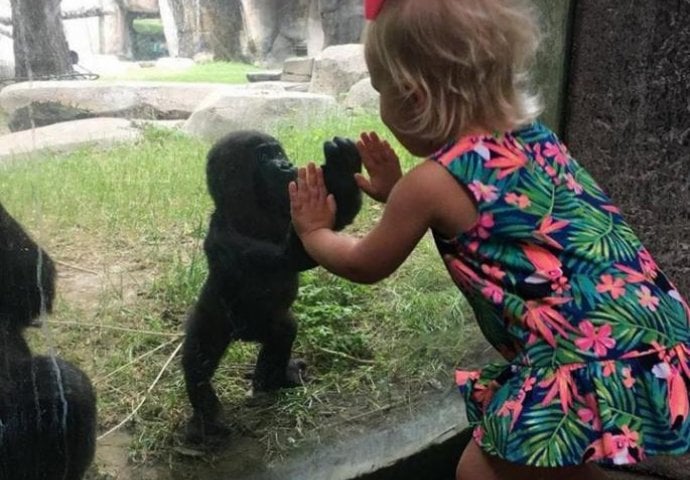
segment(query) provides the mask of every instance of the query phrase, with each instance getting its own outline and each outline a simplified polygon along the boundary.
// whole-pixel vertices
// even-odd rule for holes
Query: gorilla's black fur
[[[0,480],[81,480],[95,453],[96,398],[88,377],[75,366],[58,358],[32,355],[23,333],[24,329],[37,323],[41,314],[51,312],[54,297],[55,269],[53,261],[27,234],[0,204]]]
[[[183,366],[187,391],[194,413],[188,425],[187,436],[190,441],[203,441],[206,437],[224,434],[226,430],[220,419],[220,404],[212,386],[211,381],[222,355],[233,340],[257,341],[261,346],[253,376],[253,391],[268,391],[300,384],[305,363],[289,359],[298,328],[290,310],[298,292],[298,273],[317,265],[308,255],[291,227],[288,183],[296,178],[296,170],[275,138],[255,131],[234,132],[218,141],[208,154],[207,169],[208,190],[215,204],[204,245],[209,271],[197,302],[188,320],[183,355]],[[361,207],[361,193],[354,180],[354,173],[361,171],[361,161],[355,145],[349,140],[337,138],[324,144],[325,162],[323,166],[326,185],[337,201],[336,229],[341,229],[352,222]]]

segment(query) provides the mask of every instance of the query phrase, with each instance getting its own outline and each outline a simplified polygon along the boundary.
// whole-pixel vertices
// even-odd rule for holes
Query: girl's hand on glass
[[[374,131],[370,133],[362,133],[357,145],[364,167],[369,175],[368,179],[362,174],[355,174],[356,181],[361,190],[374,199],[385,204],[393,187],[402,176],[402,172],[399,159],[387,141],[382,141]]]
[[[291,208],[291,214],[293,225],[297,234],[303,239],[310,234],[321,229],[332,229],[335,223],[336,203],[333,195],[328,194],[325,184],[322,169],[311,162],[305,167],[298,168],[297,180],[289,183],[289,192]]]

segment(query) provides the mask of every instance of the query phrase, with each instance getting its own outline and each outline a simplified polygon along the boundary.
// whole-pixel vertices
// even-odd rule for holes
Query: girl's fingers
[[[296,207],[298,203],[298,194],[297,185],[295,181],[291,181],[288,186],[289,196],[291,206]]]
[[[324,177],[323,170],[320,168],[316,168],[316,187],[318,190],[318,198],[321,203],[326,197],[327,195],[327,190]]]
[[[298,191],[300,191],[304,188],[306,187],[307,181],[307,173],[305,168],[301,166],[298,170],[297,177],[297,185]]]
[[[307,168],[307,184],[310,189],[312,189],[316,188],[317,182],[316,166],[313,162],[309,162]]]
[[[358,187],[365,193],[370,196],[372,195],[373,189],[370,181],[364,176],[360,174],[355,174],[355,181]]]
[[[334,215],[337,213],[337,204],[334,195],[330,194],[326,197],[327,203],[330,212]]]

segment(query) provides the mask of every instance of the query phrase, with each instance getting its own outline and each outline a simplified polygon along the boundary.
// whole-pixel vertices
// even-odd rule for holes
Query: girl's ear
[[[411,98],[412,98],[414,107],[416,110],[421,111],[424,109],[427,102],[427,94],[420,88],[414,88]]]

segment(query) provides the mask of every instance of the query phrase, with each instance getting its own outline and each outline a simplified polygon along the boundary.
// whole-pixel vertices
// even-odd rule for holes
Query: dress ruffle
[[[659,347],[624,358],[547,367],[516,364],[492,364],[479,371],[456,371],[456,381],[466,400],[468,419],[475,427],[474,438],[484,451],[514,463],[544,467],[560,467],[591,462],[612,465],[634,464],[651,455],[680,455],[690,452],[690,403],[688,393],[690,382],[690,345],[679,344],[671,348]]]

